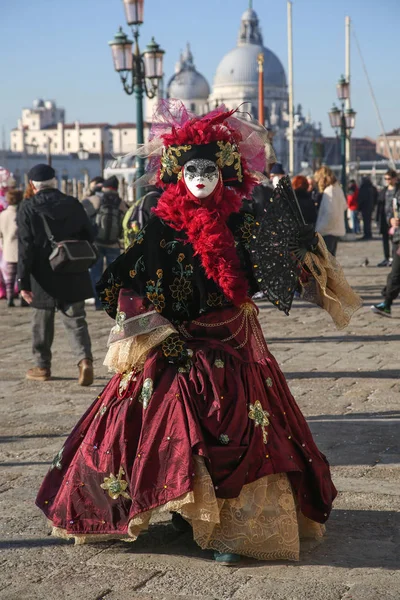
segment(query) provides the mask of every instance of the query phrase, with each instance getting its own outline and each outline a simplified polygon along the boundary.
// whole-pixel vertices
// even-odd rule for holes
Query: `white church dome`
[[[276,55],[270,49],[263,47],[263,40],[258,18],[250,3],[249,7],[242,15],[237,47],[224,56],[217,69],[214,81],[214,87],[224,86],[236,86],[257,85],[258,81],[258,55],[262,52],[264,55],[264,85],[282,88],[286,88],[286,78],[285,71],[282,64]]]
[[[214,86],[237,85],[249,85],[258,83],[258,56],[262,51],[264,55],[264,84],[267,86],[286,87],[286,77],[284,69],[280,61],[274,53],[268,49],[260,45],[248,44],[243,44],[230,51],[222,60],[218,66],[214,81]]]
[[[182,100],[201,99],[207,100],[210,93],[210,88],[208,83],[204,76],[199,73],[195,68],[193,61],[193,57],[188,43],[186,51],[182,53],[179,61],[176,66],[176,74],[169,80],[167,87],[168,98],[177,98]]]

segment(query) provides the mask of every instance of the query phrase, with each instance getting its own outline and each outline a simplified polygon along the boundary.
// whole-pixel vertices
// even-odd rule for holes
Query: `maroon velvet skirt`
[[[55,458],[38,494],[37,504],[54,525],[70,535],[127,535],[129,522],[136,516],[166,504],[193,490],[194,480],[194,457],[201,456],[212,480],[216,497],[222,499],[238,498],[243,487],[265,476],[285,473],[289,479],[297,507],[304,516],[323,524],[328,518],[336,492],[325,456],[317,448],[305,420],[290,391],[278,364],[267,348],[255,312],[226,307],[179,327],[179,335],[171,337],[150,352],[141,371],[115,375],[80,420]]]

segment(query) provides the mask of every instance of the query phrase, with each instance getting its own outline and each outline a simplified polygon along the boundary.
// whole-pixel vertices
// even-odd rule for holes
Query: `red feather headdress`
[[[248,283],[240,265],[233,235],[227,224],[228,217],[233,213],[239,212],[243,199],[249,197],[258,180],[254,173],[264,171],[267,159],[265,149],[269,137],[264,128],[233,116],[236,111],[228,111],[223,106],[202,117],[190,115],[181,102],[175,100],[161,103],[154,117],[149,145],[152,149],[148,168],[151,173],[157,169],[156,185],[164,189],[154,213],[179,231],[184,231],[197,254],[208,277],[216,282],[225,296],[235,305],[240,305],[247,299]],[[200,157],[212,159],[220,168],[220,180],[212,196],[200,201],[190,193],[181,175],[182,166],[191,159]]]

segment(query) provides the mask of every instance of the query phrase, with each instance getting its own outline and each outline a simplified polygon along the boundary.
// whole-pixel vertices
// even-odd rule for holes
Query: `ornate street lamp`
[[[124,91],[129,95],[135,94],[136,100],[136,113],[137,145],[144,144],[143,101],[144,94],[151,99],[156,95],[163,76],[163,58],[164,52],[153,38],[143,54],[139,48],[139,27],[143,23],[144,9],[144,0],[123,0],[127,24],[132,27],[134,41],[130,40],[123,31],[121,27],[110,44],[115,70],[119,73]],[[144,161],[143,157],[137,157],[137,179],[144,175]],[[139,188],[136,194],[140,197],[141,192]]]
[[[343,101],[348,99],[349,97],[350,91],[350,87],[349,82],[345,79],[343,75],[342,75],[338,82],[336,87],[337,91],[337,96],[339,100]]]
[[[328,114],[331,125],[338,135],[340,131],[341,146],[342,184],[343,191],[346,195],[346,139],[350,138],[351,133],[355,126],[355,119],[356,113],[353,109],[349,108],[345,111],[345,102],[350,98],[350,86],[348,81],[342,76],[336,85],[338,99],[341,101],[341,108],[338,108],[335,104]]]
[[[329,114],[330,123],[332,128],[336,130],[340,128],[341,122],[341,113],[339,108],[335,105],[334,104],[331,110],[328,114]]]
[[[143,23],[144,11],[144,0],[123,0],[124,4],[126,19],[128,25],[130,26],[139,25]]]

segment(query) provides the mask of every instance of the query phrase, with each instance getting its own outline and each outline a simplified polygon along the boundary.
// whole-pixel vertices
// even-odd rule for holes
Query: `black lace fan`
[[[267,205],[264,209],[264,213],[260,221],[256,225],[256,230],[251,243],[251,248],[254,273],[260,290],[267,299],[278,308],[288,314],[291,306],[301,270],[301,263],[307,251],[298,241],[305,226],[305,222],[297,199],[287,175],[281,179]]]

